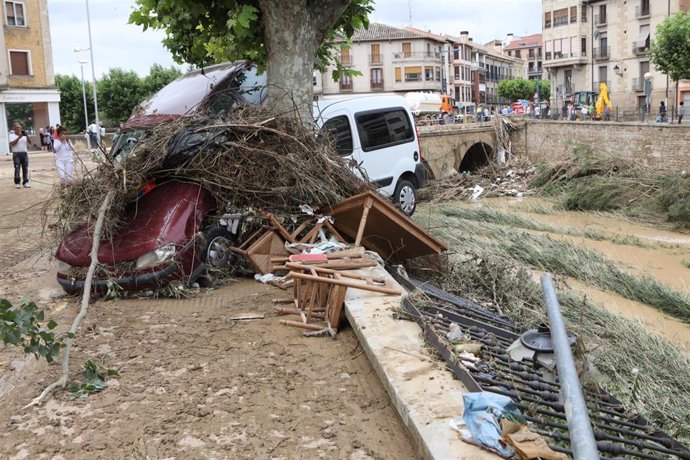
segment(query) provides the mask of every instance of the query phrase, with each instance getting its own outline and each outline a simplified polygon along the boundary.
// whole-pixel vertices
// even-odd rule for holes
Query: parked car
[[[319,128],[333,137],[337,152],[355,166],[355,171],[360,173],[364,178],[374,183],[382,194],[391,198],[408,217],[415,212],[417,200],[417,189],[425,184],[425,177],[418,134],[408,105],[403,97],[394,95],[375,95],[314,102],[314,117]]]
[[[170,281],[183,280],[187,282],[202,281],[208,265],[221,266],[226,265],[230,256],[227,247],[235,237],[223,227],[206,225],[208,217],[221,208],[209,191],[196,184],[173,180],[157,183],[154,177],[124,209],[124,223],[111,240],[99,242],[98,261],[110,267],[110,271],[117,274],[115,279],[96,277],[92,285],[97,292],[105,293],[113,283],[128,291],[153,288]],[[264,75],[257,75],[255,67],[246,61],[229,64],[220,64],[192,72],[180,77],[162,89],[139,107],[125,124],[110,153],[116,161],[122,161],[152,127],[203,111],[219,114],[230,111],[237,103],[262,103],[266,96],[266,80]],[[84,268],[89,266],[92,241],[91,228],[82,227],[65,236],[56,252],[58,283],[69,293],[76,293],[84,288]]]

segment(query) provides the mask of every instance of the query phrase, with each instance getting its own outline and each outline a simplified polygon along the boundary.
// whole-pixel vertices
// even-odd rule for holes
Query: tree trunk
[[[269,88],[269,101],[277,109],[294,113],[306,125],[312,125],[313,80],[314,64],[317,51],[324,39],[327,31],[334,26],[349,4],[351,0],[285,0],[278,2],[274,0],[259,0],[264,26],[268,57],[267,72]]]

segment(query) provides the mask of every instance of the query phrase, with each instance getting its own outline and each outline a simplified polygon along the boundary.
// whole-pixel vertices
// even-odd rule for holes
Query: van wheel
[[[203,231],[205,242],[201,255],[201,259],[209,268],[216,269],[221,269],[231,267],[235,261],[236,257],[234,253],[228,248],[233,245],[232,239],[233,235],[223,228],[215,227],[211,227]]]
[[[394,201],[399,207],[403,213],[411,217],[416,209],[417,197],[415,186],[408,180],[400,180],[395,188],[394,197]]]

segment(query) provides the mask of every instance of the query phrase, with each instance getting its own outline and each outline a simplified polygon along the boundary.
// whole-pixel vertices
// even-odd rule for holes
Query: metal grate
[[[440,301],[427,303],[418,309],[409,300],[404,301],[404,309],[417,320],[428,341],[435,346],[457,378],[471,391],[489,391],[511,397],[532,425],[529,429],[546,437],[552,449],[572,455],[564,407],[560,402],[560,386],[546,378],[543,372],[533,366],[531,362],[514,362],[506,350],[519,337],[520,329],[511,322],[460,297],[447,293],[436,287],[416,279],[406,280],[394,274],[397,280],[408,289],[418,288]],[[592,388],[585,388],[585,396],[599,452],[602,458],[665,459],[672,458],[690,459],[690,450],[667,434],[650,426],[644,418],[627,410],[621,402],[603,390]],[[457,323],[474,341],[482,344],[482,360],[475,361],[470,358],[457,355],[445,338],[452,322]]]

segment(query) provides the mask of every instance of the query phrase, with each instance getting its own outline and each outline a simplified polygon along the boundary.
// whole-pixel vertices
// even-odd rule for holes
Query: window
[[[598,24],[606,24],[607,22],[607,12],[606,5],[600,5],[599,10],[599,17],[597,23]]]
[[[381,64],[382,60],[382,58],[380,50],[380,45],[378,44],[372,44],[370,48],[371,52],[370,61],[371,64]]]
[[[16,1],[5,1],[6,17],[6,24],[9,26],[26,26],[26,22],[24,6],[24,2]]]
[[[643,16],[649,16],[650,14],[650,1],[648,0],[641,0],[640,11],[640,15]]]
[[[10,75],[19,76],[27,76],[31,75],[30,58],[29,52],[25,51],[10,51]]]
[[[459,60],[460,58],[460,50],[457,48],[456,47],[453,51],[453,59],[455,60]]]
[[[581,21],[582,23],[586,23],[587,21],[587,7],[584,5],[582,5],[581,10]]]
[[[441,72],[440,67],[435,67],[435,80],[437,81],[441,81]]]
[[[402,51],[404,58],[410,58],[412,55],[411,47],[411,43],[409,42],[404,42],[406,43],[402,43]]]
[[[568,9],[566,8],[562,8],[564,9],[557,10],[553,12],[553,25],[554,27],[568,24]]]
[[[460,78],[460,66],[454,66],[454,78],[455,80],[459,80]]]
[[[340,79],[339,86],[341,91],[342,90],[351,91],[353,88],[352,82],[352,78],[351,77],[347,75],[343,75]]]
[[[395,109],[386,111],[378,111],[370,113],[356,114],[356,123],[363,150],[368,152],[386,147],[391,145],[400,144],[413,141],[414,137],[413,128],[405,112],[401,109]]]
[[[544,15],[544,28],[550,28],[551,26],[551,12],[546,12]]]
[[[397,82],[401,82],[402,80],[401,68],[399,67],[395,67],[395,81]]]
[[[582,36],[581,38],[580,51],[580,55],[584,57],[585,56],[587,56],[587,40],[586,36]]]
[[[607,83],[608,77],[608,67],[606,66],[601,66],[598,68],[599,82],[600,83]]]
[[[375,68],[370,70],[371,86],[372,89],[383,89],[383,69],[379,68]]]
[[[342,49],[341,47],[341,64],[345,66],[347,66],[352,65],[350,53],[350,49],[348,48],[343,47]]]
[[[328,120],[321,129],[320,136],[326,136],[334,145],[336,152],[342,156],[346,156],[352,154],[353,149],[352,134],[350,124],[347,116],[343,115]]]
[[[576,23],[577,21],[577,6],[572,6],[574,7],[570,7],[570,23]]]
[[[405,81],[421,81],[422,79],[422,67],[418,66],[414,66],[416,67],[406,67],[405,70]]]
[[[425,67],[424,70],[424,77],[425,81],[433,81],[433,67]]]

